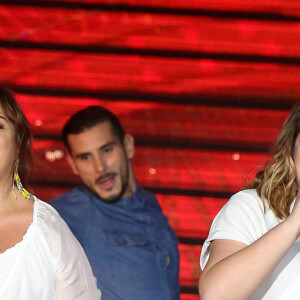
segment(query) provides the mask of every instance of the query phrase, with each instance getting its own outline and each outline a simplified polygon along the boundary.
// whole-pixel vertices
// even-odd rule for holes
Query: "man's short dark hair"
[[[117,116],[105,108],[100,106],[91,106],[79,111],[72,116],[70,118],[64,126],[62,130],[62,139],[67,149],[71,152],[70,146],[68,140],[68,136],[71,134],[78,134],[97,125],[101,123],[108,122],[110,123],[112,132],[120,141],[123,145],[124,136],[125,134],[122,126]]]

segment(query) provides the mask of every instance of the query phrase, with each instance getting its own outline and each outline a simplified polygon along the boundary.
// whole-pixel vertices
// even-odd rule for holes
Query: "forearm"
[[[289,219],[281,223],[252,244],[222,259],[212,266],[208,265],[203,272],[200,281],[199,289],[200,289],[201,300],[218,299],[231,300],[246,299],[251,296],[263,281],[267,278],[290,248],[299,235],[299,231],[293,220]]]

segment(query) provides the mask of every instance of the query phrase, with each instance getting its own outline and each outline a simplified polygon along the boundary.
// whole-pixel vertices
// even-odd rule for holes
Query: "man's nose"
[[[94,158],[94,169],[96,172],[100,172],[100,173],[105,171],[106,167],[106,164],[104,159],[99,156],[98,156]]]

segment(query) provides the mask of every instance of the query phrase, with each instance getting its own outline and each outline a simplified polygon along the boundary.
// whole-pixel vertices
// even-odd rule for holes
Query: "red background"
[[[100,1],[68,0],[40,1],[1,1],[0,10],[0,85],[12,89],[31,123],[34,135],[34,168],[30,178],[31,185],[36,195],[46,201],[79,183],[79,179],[71,172],[64,157],[65,151],[59,139],[61,128],[68,117],[76,111],[89,105],[104,105],[119,116],[127,132],[134,134],[136,141],[135,172],[142,185],[156,193],[164,211],[180,240],[180,281],[182,288],[182,300],[197,300],[197,284],[200,273],[199,258],[201,247],[213,218],[231,194],[239,190],[255,173],[268,157],[268,152],[293,104],[300,96],[300,2],[279,0],[244,1],[146,0]]]

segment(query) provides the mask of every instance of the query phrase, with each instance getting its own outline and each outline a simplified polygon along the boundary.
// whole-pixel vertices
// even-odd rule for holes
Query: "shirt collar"
[[[144,194],[144,191],[137,181],[136,182],[136,191],[130,196],[124,197],[115,203],[111,204],[108,204],[101,200],[97,200],[104,205],[108,205],[122,207],[129,210],[132,209],[137,209],[145,206],[146,202],[146,198]],[[87,186],[86,189],[87,188],[89,193],[93,195],[95,197],[100,198],[94,194]]]
[[[137,181],[136,186],[136,191],[130,196],[125,197],[121,198],[118,202],[114,203],[118,206],[121,206],[127,209],[135,209],[143,207],[145,204],[145,198],[143,195],[143,190]]]

